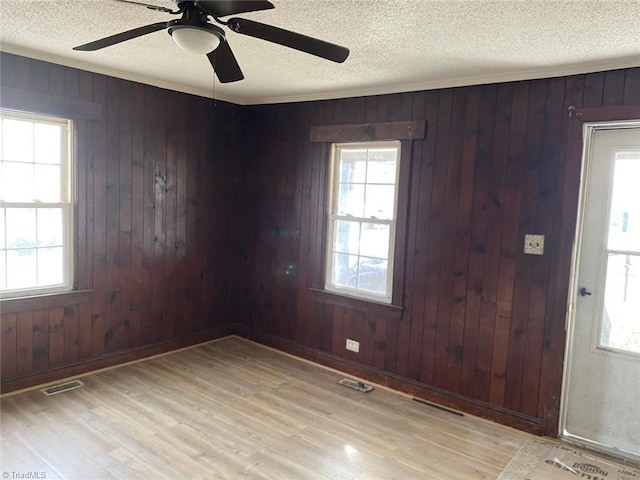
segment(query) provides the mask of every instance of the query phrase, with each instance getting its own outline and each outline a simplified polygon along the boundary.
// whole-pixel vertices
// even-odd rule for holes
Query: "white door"
[[[561,436],[568,440],[636,460],[640,460],[640,121],[623,124],[585,124],[585,149],[580,220],[570,304],[573,312],[569,324],[561,430]]]

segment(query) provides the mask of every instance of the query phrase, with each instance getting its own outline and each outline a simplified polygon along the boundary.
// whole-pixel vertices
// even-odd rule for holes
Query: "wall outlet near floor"
[[[525,254],[540,255],[544,255],[544,235],[526,234],[525,233],[524,252]]]
[[[348,350],[354,352],[359,353],[359,342],[351,339],[346,339],[346,350]]]

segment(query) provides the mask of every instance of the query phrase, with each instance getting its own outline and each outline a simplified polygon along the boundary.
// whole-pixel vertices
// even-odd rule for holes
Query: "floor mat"
[[[532,440],[524,443],[497,480],[558,480],[582,478],[592,480],[640,480],[640,468],[600,458],[590,453],[567,446],[553,444]]]

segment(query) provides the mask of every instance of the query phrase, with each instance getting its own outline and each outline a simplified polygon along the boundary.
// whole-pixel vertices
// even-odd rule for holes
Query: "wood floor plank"
[[[84,377],[84,387],[49,397],[36,390],[5,397],[0,402],[2,418],[2,457],[12,459],[7,465],[14,471],[45,471],[48,478],[110,479],[114,478],[169,479],[340,479],[344,480],[389,479],[496,479],[528,435],[472,416],[458,416],[415,402],[408,397],[380,387],[366,395],[337,384],[343,375],[236,337],[230,338]]]

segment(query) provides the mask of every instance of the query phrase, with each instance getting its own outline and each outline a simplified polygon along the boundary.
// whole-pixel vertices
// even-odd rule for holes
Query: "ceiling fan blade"
[[[164,29],[167,27],[167,22],[159,22],[120,33],[82,45],[74,47],[73,50],[82,51],[94,51],[126,41],[138,37]]]
[[[245,78],[236,59],[227,41],[223,41],[214,51],[209,53],[207,56],[218,78],[221,83],[229,83],[239,81]]]
[[[131,4],[143,6],[151,10],[159,11],[167,13],[175,13],[171,9],[164,7],[154,5],[136,1],[132,0],[116,0],[118,1]]]
[[[228,21],[228,25],[230,29],[237,33],[259,38],[267,41],[285,46],[323,58],[339,63],[344,62],[349,54],[349,49],[344,47],[321,40],[272,26],[249,20],[240,18],[233,18]]]
[[[270,2],[266,0],[212,0],[208,1],[202,0],[196,1],[196,2],[215,17],[222,17],[235,14],[264,10],[273,9],[274,5]]]

